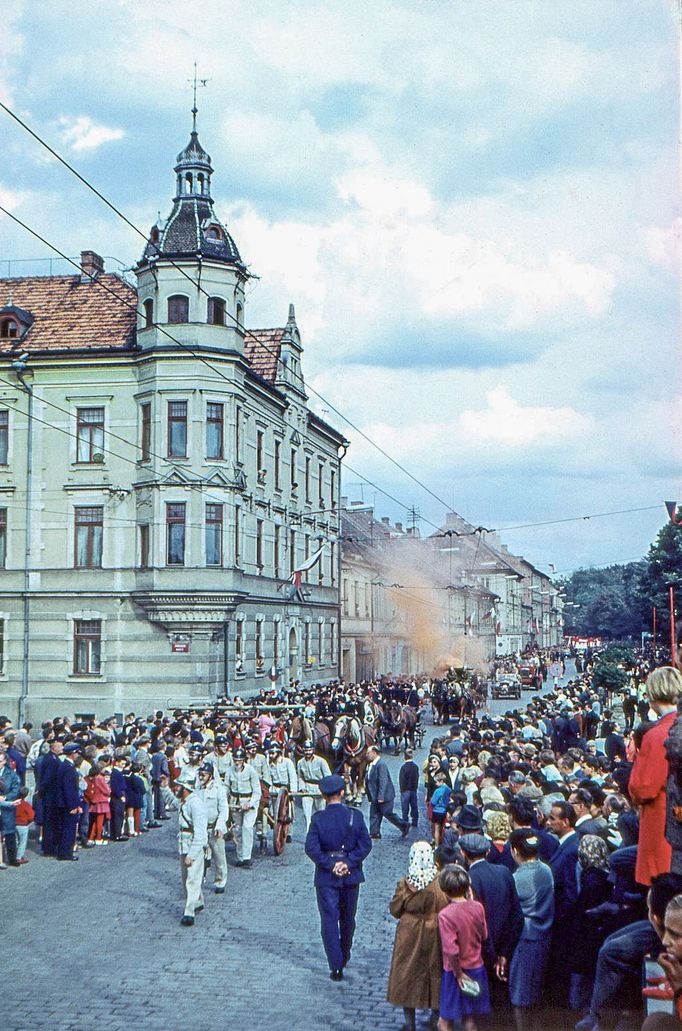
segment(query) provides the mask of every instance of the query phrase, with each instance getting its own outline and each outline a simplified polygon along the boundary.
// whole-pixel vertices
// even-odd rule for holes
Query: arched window
[[[204,176],[200,172],[197,176],[197,193],[204,194]]]
[[[144,301],[143,305],[145,321],[145,328],[150,328],[153,324],[153,302],[150,298]]]
[[[0,322],[0,338],[5,339],[13,339],[19,337],[19,326],[17,321],[12,318],[6,318]]]
[[[222,233],[220,227],[213,225],[211,225],[206,231],[205,235],[207,239],[216,240],[222,240]]]
[[[220,298],[209,298],[208,303],[208,323],[216,325],[224,326],[226,322],[226,308],[225,301]]]
[[[190,194],[193,192],[193,178],[191,174],[187,173],[185,177],[185,193]]]
[[[151,229],[150,239],[153,244],[158,244],[160,236],[158,228],[156,226]]]
[[[189,301],[187,297],[182,295],[175,295],[168,298],[168,323],[187,323],[189,320]]]
[[[241,327],[243,324],[243,307],[241,303],[237,303],[236,308],[236,318],[237,326]]]

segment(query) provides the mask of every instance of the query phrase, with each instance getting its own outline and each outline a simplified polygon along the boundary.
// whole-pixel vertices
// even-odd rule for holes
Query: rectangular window
[[[290,549],[290,574],[294,573],[296,566],[296,530],[290,530],[290,539],[289,543]]]
[[[102,564],[103,538],[103,506],[77,507],[75,511],[75,550],[74,567],[79,568],[101,568]]]
[[[235,641],[235,671],[237,675],[244,675],[243,662],[243,621],[239,620],[236,622]]]
[[[336,544],[332,542],[330,546],[330,583],[333,588],[336,584]]]
[[[104,459],[104,408],[77,408],[77,461],[83,463],[102,463]]]
[[[206,457],[209,459],[224,459],[224,407],[222,403],[209,402],[207,405],[206,428]]]
[[[281,443],[279,440],[275,440],[274,447],[274,488],[278,491],[281,487]]]
[[[139,528],[140,568],[145,569],[149,568],[150,548],[150,528],[149,524],[140,524]]]
[[[331,627],[330,640],[330,657],[332,665],[336,664],[337,632],[337,627],[335,623],[332,623]]]
[[[239,566],[241,563],[241,507],[236,505],[235,510],[234,545],[234,559],[235,565]]]
[[[324,466],[322,463],[318,463],[318,487],[319,507],[321,512],[323,512],[325,507],[324,492]]]
[[[264,671],[263,635],[263,624],[261,620],[257,620],[255,627],[255,645],[256,667],[256,673],[258,674]]]
[[[280,526],[275,524],[274,529],[273,558],[274,572],[274,577],[279,577],[280,573]]]
[[[75,675],[92,674],[99,674],[101,670],[101,620],[74,620],[74,654],[73,671]]]
[[[166,561],[168,565],[185,565],[186,504],[187,503],[166,503],[166,526],[167,548]]]
[[[241,447],[242,443],[241,434],[241,409],[238,405],[235,410],[235,461],[241,464],[242,458]]]
[[[304,534],[304,562],[307,562],[310,556],[310,538],[308,534]],[[304,578],[307,583],[310,577],[310,571],[306,570],[304,574]]]
[[[259,571],[262,571],[264,565],[263,560],[263,520],[258,519],[256,522],[256,565]]]
[[[325,553],[326,552],[322,551],[318,560],[317,565],[318,585],[322,586],[324,579],[324,563]]]
[[[206,566],[222,566],[223,519],[223,504],[206,503],[205,535],[206,561]]]
[[[324,624],[318,621],[318,628],[317,653],[318,661],[321,666],[324,662]]]
[[[346,579],[344,579],[343,584],[343,609],[344,615],[349,616],[349,581]]]
[[[4,673],[5,667],[4,659],[5,657],[5,621],[0,619],[0,673]]]
[[[311,644],[310,623],[306,622],[304,625],[304,664],[307,666],[311,664]]]
[[[141,405],[141,461],[149,461],[151,452],[151,403],[146,402]]]
[[[0,508],[0,568],[6,568],[7,546],[7,508]]]
[[[334,470],[331,470],[330,475],[330,506],[332,510],[336,510],[336,474]]]
[[[9,412],[5,409],[0,409],[0,465],[8,465],[9,438]]]
[[[306,503],[310,503],[310,458],[306,456],[305,461],[304,481],[305,495],[305,499]]]
[[[296,490],[298,486],[297,477],[297,452],[295,448],[291,448],[290,465],[291,487],[292,491]]]
[[[168,457],[178,457],[183,458],[187,457],[188,426],[187,401],[173,401],[168,403]]]
[[[280,640],[279,636],[280,630],[280,626],[279,622],[274,622],[273,653],[273,665],[276,670],[279,666],[280,648]]]
[[[260,478],[261,471],[264,471],[264,434],[261,430],[257,431],[256,452],[256,456],[257,472]]]

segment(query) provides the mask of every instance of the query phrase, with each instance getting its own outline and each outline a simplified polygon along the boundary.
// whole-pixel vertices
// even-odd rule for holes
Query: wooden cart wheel
[[[276,855],[281,855],[284,850],[290,826],[289,799],[289,793],[286,787],[281,787],[275,799],[273,814],[275,819],[273,830],[273,848]]]

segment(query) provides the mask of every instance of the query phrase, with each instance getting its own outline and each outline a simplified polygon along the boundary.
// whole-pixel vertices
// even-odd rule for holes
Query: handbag
[[[460,984],[460,988],[463,994],[472,998],[477,998],[481,992],[481,985],[474,979],[464,975],[462,982]]]

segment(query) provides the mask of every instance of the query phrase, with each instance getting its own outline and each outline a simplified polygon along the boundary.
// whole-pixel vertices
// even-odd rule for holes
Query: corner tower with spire
[[[196,98],[189,144],[178,154],[174,168],[176,188],[170,215],[153,225],[136,271],[140,313],[138,317],[138,341],[142,349],[172,347],[173,343],[168,334],[183,344],[243,353],[244,287],[248,274],[233,237],[215,214],[211,192],[212,165],[210,156],[201,145],[196,127]]]

